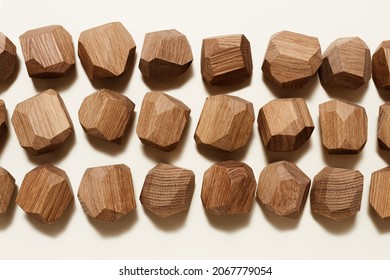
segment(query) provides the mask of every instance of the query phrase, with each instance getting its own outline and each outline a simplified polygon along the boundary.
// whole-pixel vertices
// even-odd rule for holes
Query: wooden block
[[[67,74],[70,70],[74,68],[75,62],[74,48],[71,35],[60,25],[53,25],[30,30],[21,35],[19,38],[24,58],[28,73],[31,78],[54,78],[61,77]]]
[[[146,176],[140,197],[140,200],[143,206],[154,214],[163,218],[188,210],[190,206],[194,190],[195,182],[195,174],[190,170],[164,163],[160,163],[150,170]]]
[[[113,165],[88,168],[85,172],[82,178],[78,192],[78,198],[85,213],[90,216],[90,217],[108,222],[114,222],[133,211],[136,207],[131,171],[129,167],[123,164],[119,164],[117,165]]]
[[[37,155],[53,151],[63,144],[73,132],[73,125],[64,103],[58,92],[52,89],[49,89],[16,105],[11,121],[13,125],[18,139],[21,146],[30,152]]]
[[[17,59],[16,52],[16,48],[12,41],[2,33],[0,31],[0,70],[1,68],[0,75],[0,83],[3,82],[9,78],[12,74],[14,72]]]
[[[6,133],[7,129],[7,112],[6,108],[5,103],[4,101],[0,99],[0,137],[2,136]]]
[[[190,115],[191,109],[179,100],[168,95],[162,92],[150,92],[145,94],[142,104],[136,131],[138,136],[143,143],[154,147],[164,151],[171,151],[176,148],[185,128]]]
[[[252,169],[244,163],[235,161],[225,161],[223,162],[213,164],[204,174],[201,195],[203,205],[209,214],[217,216],[243,214],[247,214],[252,206],[256,189],[256,183]]]
[[[322,62],[321,49],[318,39],[315,37],[305,35],[288,31],[282,31],[271,36],[267,49],[263,63],[262,68],[264,75],[281,87],[299,89],[305,85],[313,75],[315,75]]]
[[[331,44],[323,54],[323,63],[319,71],[319,76],[322,84],[354,89],[361,87],[364,84],[368,82],[371,77],[371,59],[370,50],[363,40],[358,37],[348,37],[346,38],[339,38]]]
[[[380,88],[390,90],[390,40],[381,42],[372,57],[372,76],[376,86]]]
[[[123,75],[130,67],[132,65],[136,49],[136,45],[131,35],[123,25],[119,22],[113,22],[95,27],[81,32],[78,43],[78,55],[87,75],[90,80],[117,77]]]
[[[387,103],[382,104],[379,109],[378,130],[378,139],[379,147],[384,150],[390,151],[390,102],[385,102]]]
[[[204,79],[206,81],[211,85],[228,85],[242,82],[247,79],[252,75],[252,70],[253,68],[250,43],[246,37],[242,34],[238,34],[234,35],[227,35],[207,38],[203,40],[201,54],[201,72]]]
[[[194,137],[197,144],[203,146],[229,152],[234,151],[246,146],[251,134],[254,120],[254,112],[252,103],[244,99],[238,97],[226,95],[217,95],[208,97],[207,97],[202,110],[195,133]]]
[[[311,210],[316,213],[337,221],[341,221],[353,216],[360,210],[363,187],[363,175],[357,170],[337,168],[325,167],[314,177],[310,195]]]
[[[25,175],[15,202],[29,215],[40,223],[49,224],[57,222],[63,215],[73,199],[73,191],[67,175],[65,171],[50,164],[46,164],[33,169]]]
[[[174,29],[166,30],[148,33],[145,34],[145,36],[139,64],[139,68],[143,76],[155,80],[166,80],[174,78],[186,72],[192,63],[193,58],[191,48],[186,36]]]
[[[275,152],[281,152],[294,151],[300,148],[310,137],[314,129],[314,124],[305,101],[301,98],[289,98],[285,99],[276,99],[269,102],[260,109],[258,117],[258,124],[260,133],[263,143],[267,150]]]
[[[129,98],[116,92],[106,89],[101,89],[88,96],[84,99],[78,112],[80,124],[81,124],[84,130],[88,135],[118,144],[121,144],[129,128],[134,111],[135,105]]]
[[[5,169],[1,167],[0,168],[0,216],[4,215],[6,212],[11,201],[14,190],[16,189],[15,180],[11,174]]]
[[[357,154],[363,149],[367,140],[367,129],[368,121],[365,109],[358,105],[338,100],[333,100],[326,102],[319,105],[319,119],[322,143],[330,154]]]
[[[371,178],[369,198],[370,205],[383,220],[390,220],[390,167],[387,167],[376,171],[372,173]]]
[[[262,205],[277,215],[296,219],[301,215],[308,195],[311,181],[309,177],[305,174],[293,163],[285,161],[279,161],[268,165],[263,169],[260,175],[258,185],[257,196]]]

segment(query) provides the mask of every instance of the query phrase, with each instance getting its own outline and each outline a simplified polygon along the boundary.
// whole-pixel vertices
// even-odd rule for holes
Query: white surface
[[[38,224],[27,217],[24,212],[13,204],[7,216],[0,219],[0,258],[97,259],[189,259],[242,259],[290,259],[389,258],[390,224],[383,224],[369,209],[368,198],[370,174],[390,162],[390,153],[378,151],[376,136],[378,108],[388,93],[379,94],[372,80],[366,88],[353,91],[339,91],[327,94],[315,77],[300,91],[283,91],[264,80],[260,68],[269,38],[273,33],[285,29],[319,37],[323,51],[337,37],[358,35],[368,44],[372,52],[382,40],[390,39],[387,31],[389,2],[326,1],[319,6],[312,1],[114,1],[34,1],[2,0],[0,14],[0,28],[18,47],[19,71],[9,82],[0,85],[0,98],[5,100],[10,119],[16,103],[50,87],[58,90],[63,98],[74,123],[75,137],[57,152],[39,157],[29,156],[19,145],[12,126],[9,121],[9,135],[5,145],[0,146],[0,165],[12,172],[19,186],[26,172],[39,164],[52,163],[65,170],[69,175],[75,194],[86,167],[119,163],[126,163],[132,171],[136,195],[138,199],[146,172],[161,160],[194,170],[196,177],[196,188],[189,212],[163,221],[145,213],[137,198],[137,211],[125,219],[114,224],[92,221],[83,212],[77,198],[60,224],[48,226]],[[308,200],[301,219],[295,220],[280,218],[263,209],[255,202],[248,217],[208,218],[203,209],[200,196],[203,173],[213,162],[225,159],[243,160],[253,168],[256,178],[267,162],[284,159],[293,161],[311,178],[326,165],[359,169],[364,175],[365,180],[362,207],[356,218],[338,223],[311,214]],[[192,138],[205,98],[213,93],[228,92],[253,102],[256,114],[261,106],[276,97],[299,96],[306,99],[316,126],[311,138],[298,152],[273,154],[265,152],[255,123],[248,148],[234,154],[226,154],[197,148]],[[137,55],[133,72],[116,82],[97,82],[91,85],[77,57],[76,70],[65,78],[54,80],[32,80],[28,77],[17,37],[29,29],[52,24],[62,24],[72,35],[77,50],[77,38],[81,31],[110,21],[121,21],[131,33],[137,45]],[[179,147],[171,153],[164,153],[142,145],[134,131],[143,96],[149,90],[162,90],[186,103],[192,110],[189,126]],[[202,82],[200,71],[200,48],[203,37],[243,32],[251,42],[254,70],[252,79],[247,84],[221,89],[211,89]],[[136,105],[136,115],[125,144],[121,147],[87,139],[78,122],[77,112],[84,97],[103,86],[125,93]],[[326,155],[321,147],[318,123],[318,105],[332,98],[343,98],[365,106],[369,119],[369,137],[365,149],[357,156]],[[144,32],[175,28],[186,35],[192,46],[194,61],[188,73],[176,82],[146,85],[137,66],[143,42]]]

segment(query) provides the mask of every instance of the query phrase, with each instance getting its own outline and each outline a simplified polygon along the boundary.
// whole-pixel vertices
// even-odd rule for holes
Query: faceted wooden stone
[[[75,61],[74,48],[71,35],[60,25],[52,25],[44,27],[30,30],[26,32],[19,37],[25,62],[29,76],[32,78],[55,78],[65,76],[73,67],[74,69]]]
[[[204,79],[211,85],[228,85],[238,83],[244,81],[252,75],[252,70],[253,68],[250,43],[246,37],[242,34],[237,34],[235,35],[227,35],[207,38],[203,39],[201,55],[201,72]]]
[[[387,102],[380,106],[379,110],[378,131],[378,139],[379,147],[382,149],[390,151],[390,102]]]
[[[217,216],[241,214],[247,214],[252,206],[256,189],[256,183],[252,169],[244,163],[235,161],[225,161],[223,162],[213,164],[204,174],[201,195],[203,205],[209,214]]]
[[[115,77],[123,75],[130,67],[133,61],[136,49],[136,45],[131,35],[123,25],[119,22],[113,22],[102,25],[83,31],[80,35],[78,43],[78,55],[88,77],[90,80]]]
[[[135,104],[127,97],[116,92],[106,89],[101,89],[86,97],[83,102],[78,112],[80,123],[87,134],[91,136],[118,144],[121,144],[129,128],[133,114]]]
[[[319,76],[321,80],[322,84],[355,89],[360,87],[364,84],[368,82],[371,77],[371,59],[370,50],[363,40],[357,37],[349,37],[345,38],[339,38],[331,44],[323,54],[323,63],[319,71]]]
[[[369,196],[369,200],[370,204],[379,216],[384,220],[390,220],[390,167],[387,167],[376,171],[372,173],[371,178],[370,191]]]
[[[367,140],[367,129],[368,121],[365,109],[358,105],[338,100],[332,100],[327,102],[326,102],[319,105],[319,120],[321,133],[322,143],[330,154],[357,154],[363,149]]]
[[[6,212],[10,203],[13,193],[16,187],[15,182],[15,180],[9,172],[5,169],[1,167],[0,168],[0,216],[4,215]]]
[[[282,31],[273,35],[270,39],[262,66],[262,70],[264,75],[281,87],[286,88],[292,88],[299,89],[303,87],[313,75],[315,75],[322,62],[321,49],[318,39],[315,37],[305,35],[288,31]]]
[[[360,210],[363,187],[363,175],[357,170],[337,168],[325,167],[314,177],[310,195],[311,210],[316,213],[337,221],[342,221],[354,215]]]
[[[381,42],[372,57],[372,76],[375,83],[379,88],[386,89],[390,89],[390,40]]]
[[[305,101],[301,98],[289,98],[285,99],[276,99],[269,102],[260,109],[258,117],[258,124],[260,133],[263,143],[267,150],[275,152],[279,152],[294,151],[300,148],[310,137],[314,129],[314,124]]]
[[[194,173],[190,170],[164,163],[160,163],[150,170],[146,176],[140,197],[140,201],[144,207],[156,215],[164,218],[181,212],[189,209],[194,191],[195,179]]]
[[[252,103],[244,99],[238,97],[226,95],[218,95],[207,97],[201,113],[194,137],[197,144],[203,146],[229,152],[234,151],[246,146],[251,134],[254,120],[254,112]]]
[[[186,72],[191,64],[193,59],[191,48],[186,36],[174,29],[166,30],[148,33],[145,34],[145,36],[139,64],[139,68],[143,76],[156,80],[165,80],[174,78]]]
[[[0,99],[0,137],[2,136],[6,133],[7,129],[7,112],[6,107],[4,101]]]
[[[109,222],[113,222],[132,212],[136,207],[131,171],[129,167],[123,164],[116,165],[113,165],[88,168],[85,172],[82,178],[78,192],[78,198],[85,213],[93,218]]]
[[[63,215],[73,199],[73,191],[67,175],[65,171],[50,164],[46,164],[35,168],[26,174],[16,199],[16,203],[29,215],[41,223],[49,224],[57,222]]]
[[[309,190],[311,181],[309,177],[305,174],[293,163],[285,161],[280,161],[278,162],[272,163],[266,166],[261,173],[258,184],[257,196],[261,203],[263,205],[277,215],[292,218],[298,218],[301,214],[305,204]]]
[[[16,48],[12,41],[7,38],[4,34],[0,32],[0,83],[8,79],[12,74],[14,72],[17,58],[16,55]]]
[[[136,131],[138,136],[143,143],[164,151],[171,151],[175,149],[182,136],[185,127],[189,118],[191,110],[181,101],[162,92],[149,92],[144,97],[139,117]]]
[[[64,103],[59,94],[54,89],[49,89],[16,105],[16,106],[11,120],[15,130],[18,139],[21,146],[30,152],[37,155],[53,151],[63,144],[73,132],[73,125]]]

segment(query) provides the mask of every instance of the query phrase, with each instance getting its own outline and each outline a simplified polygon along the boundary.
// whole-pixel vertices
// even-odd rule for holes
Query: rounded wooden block
[[[0,32],[0,83],[5,81],[6,80],[11,76],[15,69],[17,59],[16,52],[16,46],[12,43],[13,42],[7,38],[4,34]]]
[[[190,206],[194,190],[195,182],[195,174],[190,170],[164,163],[160,163],[150,170],[146,176],[140,197],[140,200],[143,206],[154,214],[163,218],[188,210]]]
[[[12,122],[18,139],[21,146],[33,154],[41,154],[53,151],[64,143],[73,132],[73,125],[64,103],[59,94],[54,89],[49,89],[16,105],[12,118]]]
[[[322,62],[321,49],[318,39],[315,37],[305,35],[288,31],[282,31],[271,36],[267,49],[263,63],[262,68],[264,75],[281,87],[284,88],[294,88],[299,89],[303,87],[313,75],[315,75]]]
[[[204,174],[201,195],[203,205],[209,214],[217,216],[241,214],[247,214],[252,206],[256,189],[256,183],[252,169],[244,163],[235,161],[225,161],[223,162],[213,164]]]
[[[31,78],[54,78],[61,77],[67,74],[70,70],[74,68],[75,60],[74,48],[71,35],[60,25],[52,25],[27,31],[19,37],[20,42],[24,58],[28,73]]]
[[[390,102],[387,102],[382,105],[381,105],[379,109],[378,130],[378,140],[379,146],[380,148],[385,150],[390,151]]]
[[[135,55],[136,45],[131,35],[123,25],[119,22],[113,22],[95,27],[81,32],[78,43],[78,55],[87,75],[90,80],[122,76],[131,66]]]
[[[78,198],[85,213],[93,218],[109,222],[113,222],[132,212],[136,207],[132,178],[130,168],[123,164],[116,165],[113,165],[88,168],[85,172],[82,178],[78,192]]]
[[[4,101],[0,99],[0,137],[4,135],[6,133],[7,129],[7,112],[6,108],[5,103]],[[2,140],[0,140],[0,143],[4,141]]]
[[[57,222],[63,215],[73,199],[73,191],[67,175],[64,170],[58,168],[53,165],[47,164],[35,168],[26,174],[22,183],[15,202],[29,215],[40,223],[49,224]]]
[[[390,40],[381,42],[372,57],[372,76],[374,81],[376,85],[380,88],[390,90]]]
[[[371,178],[370,191],[369,196],[369,200],[370,204],[379,216],[384,220],[390,220],[390,167],[387,167],[376,171],[372,173]]]
[[[242,34],[237,34],[235,35],[227,35],[207,38],[203,40],[201,54],[201,72],[204,79],[211,85],[228,85],[242,82],[251,76],[253,68],[250,43],[246,37]]]
[[[14,190],[16,189],[15,180],[11,174],[5,169],[1,167],[0,168],[0,216],[4,215],[6,212],[11,201]]]

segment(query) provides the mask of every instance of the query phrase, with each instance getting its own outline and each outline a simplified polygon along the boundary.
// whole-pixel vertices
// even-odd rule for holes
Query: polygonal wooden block
[[[73,199],[73,191],[67,175],[65,171],[50,164],[46,164],[33,169],[25,175],[15,202],[29,215],[40,223],[49,224],[57,222],[63,215]]]
[[[387,167],[376,171],[372,173],[371,178],[369,198],[370,204],[382,220],[390,220],[390,167]]]
[[[235,35],[227,35],[207,38],[203,39],[201,55],[201,72],[204,79],[211,85],[228,85],[238,83],[244,81],[252,75],[252,70],[253,68],[250,43],[246,37],[242,34],[237,34]]]
[[[16,105],[12,118],[12,122],[18,139],[21,146],[30,152],[37,155],[53,151],[63,144],[73,131],[73,125],[64,103],[59,94],[54,89],[49,89]]]
[[[5,169],[1,167],[0,168],[0,216],[4,215],[6,212],[10,203],[13,193],[16,187],[15,182],[15,180],[11,174]]]
[[[294,151],[300,148],[310,137],[314,129],[314,124],[305,101],[301,98],[288,98],[284,99],[276,99],[269,102],[260,109],[258,117],[258,124],[260,133],[263,143],[267,150],[275,152],[279,152]]]
[[[314,177],[310,195],[311,210],[316,213],[337,221],[341,221],[353,216],[360,210],[363,187],[363,175],[357,170],[337,168],[325,167]]]
[[[4,101],[0,99],[0,137],[2,136],[6,133],[7,129],[7,112],[6,107]]]
[[[323,62],[319,72],[319,76],[321,80],[322,84],[342,87],[354,89],[361,87],[364,84],[368,82],[371,77],[371,59],[370,50],[363,40],[358,37],[348,37],[346,38],[339,38],[332,43],[323,54]]]
[[[322,62],[321,49],[318,39],[315,37],[305,35],[288,31],[282,31],[273,35],[270,39],[262,66],[262,70],[264,75],[281,87],[284,88],[293,88],[300,89],[306,84],[313,75],[315,75]]]
[[[67,74],[70,70],[74,68],[75,62],[74,48],[71,35],[60,25],[53,25],[30,30],[21,35],[19,38],[24,58],[28,73],[31,78],[54,78],[61,77]]]
[[[252,206],[256,189],[256,183],[252,169],[244,163],[235,161],[224,161],[212,165],[204,174],[202,186],[201,197],[203,205],[209,214],[217,216],[243,214],[247,214]]]
[[[131,35],[123,25],[119,22],[113,22],[95,27],[81,32],[78,43],[78,55],[87,75],[90,80],[117,77],[123,75],[131,66],[135,55],[136,45]]]
[[[311,181],[309,177],[305,174],[293,163],[285,161],[279,161],[268,165],[263,169],[260,175],[258,185],[257,196],[261,203],[263,205],[268,209],[278,215],[291,218],[298,218],[302,213],[309,191]]]
[[[14,72],[17,58],[16,53],[16,48],[12,41],[2,33],[0,31],[0,83],[8,79],[12,74]]]
[[[127,97],[116,92],[106,89],[101,89],[86,97],[82,103],[78,113],[80,123],[87,134],[91,136],[118,144],[121,144],[129,128],[134,110],[135,104]]]
[[[381,42],[372,57],[372,77],[377,87],[384,89],[390,89],[390,40]]]
[[[139,68],[143,76],[156,80],[164,80],[171,79],[180,75],[181,75],[187,71],[191,64],[193,59],[191,48],[186,36],[174,29],[147,33],[146,32],[145,36],[139,64]]]
[[[379,109],[378,130],[378,140],[379,146],[380,148],[385,150],[390,151],[390,102],[387,102],[382,105],[381,105]]]
[[[327,102],[326,102],[319,105],[319,119],[322,143],[330,154],[357,154],[363,149],[367,140],[367,129],[368,121],[365,109],[358,105],[351,103],[338,100],[332,100]]]
[[[160,163],[150,170],[146,176],[140,197],[140,200],[143,206],[154,214],[164,218],[188,210],[190,206],[194,190],[195,182],[195,174],[190,170],[164,163]]]
[[[132,212],[136,207],[132,178],[130,168],[123,164],[116,165],[113,165],[88,168],[85,172],[82,178],[78,192],[78,198],[85,213],[93,218],[109,222],[113,222]]]
[[[252,103],[244,99],[238,97],[226,95],[217,95],[215,96],[207,97],[202,110],[194,136],[195,140],[198,145],[204,146],[228,152],[232,152],[246,146],[251,134],[254,120],[254,112]]]

